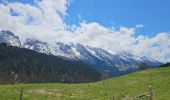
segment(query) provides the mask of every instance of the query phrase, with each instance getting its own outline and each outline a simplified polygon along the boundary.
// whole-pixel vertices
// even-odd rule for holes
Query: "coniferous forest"
[[[97,81],[101,79],[101,75],[96,71],[93,69],[88,65],[80,61],[73,61],[69,60],[59,57],[43,54],[30,50],[11,46],[7,46],[7,45],[2,43],[1,45],[0,43],[0,84],[22,83],[51,83],[56,82],[67,83],[71,83],[90,82]]]

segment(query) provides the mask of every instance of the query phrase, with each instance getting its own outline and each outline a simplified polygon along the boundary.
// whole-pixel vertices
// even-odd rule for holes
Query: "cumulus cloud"
[[[150,37],[139,36],[137,39],[137,42],[139,43],[135,44],[134,43],[134,48],[133,52],[136,54],[140,55],[144,55],[149,56],[158,60],[158,59],[162,61],[166,61],[165,55],[166,56],[170,54],[170,34],[168,33],[160,33],[155,36],[153,37],[148,38]]]
[[[12,2],[14,3],[7,2],[4,4],[0,3],[0,30],[9,30],[15,33],[23,40],[26,38],[37,38],[46,41],[54,41],[69,42],[80,43],[96,47],[100,47],[111,50],[128,51],[137,55],[146,56],[151,57],[160,61],[169,61],[167,55],[170,55],[170,34],[167,32],[159,33],[155,36],[151,37],[143,36],[144,35],[135,36],[136,30],[143,27],[143,24],[136,25],[135,27],[129,28],[123,26],[118,29],[115,29],[114,26],[108,27],[103,26],[96,22],[82,22],[78,25],[67,25],[64,21],[64,17],[68,15],[67,13],[67,9],[69,5],[69,0],[34,0],[34,4],[31,5],[18,2]]]
[[[34,5],[26,4],[25,4],[18,2],[4,4],[0,4],[0,13],[2,17],[0,19],[0,23],[1,23],[0,27],[1,31],[3,29],[10,30],[14,32],[22,38],[22,39],[32,37],[36,37],[42,39],[50,39],[57,31],[58,30],[64,30],[66,27],[65,23],[63,22],[63,18],[66,14],[67,5],[68,5],[66,0],[46,0],[38,1],[39,0],[35,1]]]

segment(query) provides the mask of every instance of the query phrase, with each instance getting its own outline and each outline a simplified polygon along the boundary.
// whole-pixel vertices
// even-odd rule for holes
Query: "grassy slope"
[[[56,84],[27,84],[7,85],[0,85],[0,100],[19,100],[19,92],[22,87],[24,87],[24,89],[23,100],[110,100],[110,99],[114,93],[115,100],[120,100],[124,98],[126,100],[134,100],[132,99],[139,100],[147,100],[147,98],[146,97],[142,98],[136,98],[140,95],[147,92],[149,84],[153,87],[154,95],[153,100],[169,100],[170,96],[170,67],[167,68],[151,69],[150,70],[142,71],[124,76],[114,78],[103,82],[103,81],[95,83],[85,84]],[[108,82],[108,85],[105,84]]]

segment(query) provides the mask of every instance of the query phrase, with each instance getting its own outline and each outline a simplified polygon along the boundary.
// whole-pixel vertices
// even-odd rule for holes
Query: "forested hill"
[[[52,82],[71,83],[90,82],[97,81],[101,79],[101,75],[96,71],[90,67],[90,66],[80,61],[71,61],[58,57],[35,52],[35,51],[30,50],[11,46],[7,46],[6,44],[1,43],[0,46],[0,84],[19,83],[47,83]]]

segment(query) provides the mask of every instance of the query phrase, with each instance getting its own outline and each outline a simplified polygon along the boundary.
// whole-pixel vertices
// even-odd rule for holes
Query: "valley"
[[[153,100],[169,100],[170,96],[169,94],[170,92],[170,74],[169,76],[170,71],[170,67],[166,67],[164,68],[158,68],[152,69],[136,72],[131,74],[113,78],[106,80],[92,83],[72,84],[46,83],[48,84],[22,84],[4,85],[0,85],[0,100],[18,100],[19,98],[21,88],[24,88],[23,95],[23,100],[112,100],[113,95],[115,99],[116,100],[148,100],[147,96],[140,97],[140,95],[145,94],[148,92],[148,86],[152,86],[153,92]]]
[[[0,100],[170,100],[170,16],[170,0],[0,0]]]

